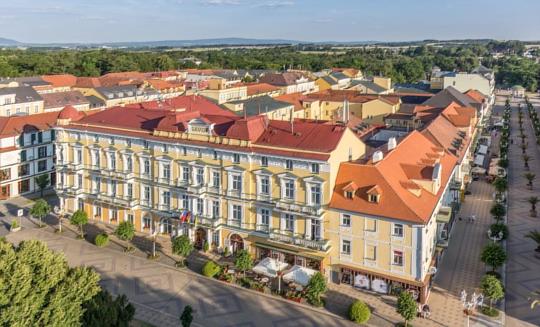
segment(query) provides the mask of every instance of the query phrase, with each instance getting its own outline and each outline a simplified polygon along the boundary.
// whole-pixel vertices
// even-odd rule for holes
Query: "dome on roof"
[[[78,110],[72,106],[70,105],[66,106],[60,111],[58,118],[59,119],[68,119],[75,120],[79,118],[80,114]]]

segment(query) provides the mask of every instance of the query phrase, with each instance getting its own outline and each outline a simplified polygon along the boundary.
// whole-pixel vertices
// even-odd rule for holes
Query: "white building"
[[[29,194],[40,190],[35,178],[45,174],[49,174],[49,185],[54,185],[56,178],[54,170],[54,159],[55,149],[53,143],[55,136],[54,132],[51,128],[56,122],[57,118],[61,112],[53,112],[32,115],[30,116],[0,117],[0,199],[6,199],[15,196]]]

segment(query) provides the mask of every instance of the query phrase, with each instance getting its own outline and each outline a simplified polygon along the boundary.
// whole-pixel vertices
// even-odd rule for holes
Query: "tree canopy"
[[[83,304],[99,292],[99,275],[91,269],[86,267],[69,268],[63,255],[49,250],[44,243],[33,240],[31,241],[23,241],[17,248],[6,242],[0,242],[0,326],[79,326],[83,312]]]
[[[440,47],[432,46],[427,43],[421,46],[395,48],[373,47],[362,47],[343,49],[317,45],[304,45],[263,48],[183,49],[158,48],[139,50],[135,49],[111,50],[103,49],[82,50],[46,49],[31,48],[26,50],[12,49],[0,50],[0,77],[6,77],[69,73],[78,76],[98,76],[112,72],[131,71],[135,70],[143,72],[185,68],[236,69],[269,69],[280,70],[290,68],[317,71],[334,67],[348,67],[360,69],[367,75],[376,76],[381,75],[390,77],[396,82],[415,82],[428,76],[433,66],[437,66],[444,70],[470,71],[478,65],[481,57],[483,65],[497,70],[497,83],[509,86],[517,84],[522,85],[530,90],[536,90],[540,76],[540,65],[531,59],[519,56],[525,51],[524,43],[516,41],[499,42],[491,41],[462,44],[448,44]],[[192,62],[181,60],[188,57],[197,57],[203,62],[200,66],[195,66]],[[505,54],[503,58],[496,59],[491,56],[492,51]]]

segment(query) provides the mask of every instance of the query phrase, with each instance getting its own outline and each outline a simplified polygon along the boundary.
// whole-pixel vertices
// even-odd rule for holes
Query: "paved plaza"
[[[510,146],[509,153],[509,206],[508,215],[509,237],[507,244],[508,257],[506,287],[506,300],[507,326],[540,326],[540,308],[531,311],[529,298],[533,290],[540,290],[540,259],[534,257],[536,244],[531,240],[523,236],[533,229],[540,230],[540,217],[533,218],[529,216],[530,205],[526,199],[532,196],[540,196],[540,151],[535,142],[534,132],[524,102],[521,102],[524,114],[524,127],[528,142],[527,154],[532,158],[529,164],[531,172],[536,173],[536,182],[533,190],[529,190],[526,186],[526,179],[522,177],[524,170],[521,156],[520,141],[518,141],[519,129],[516,103],[513,103],[513,108],[511,121],[512,135],[515,144]],[[540,101],[534,98],[533,103],[537,111],[540,107]]]

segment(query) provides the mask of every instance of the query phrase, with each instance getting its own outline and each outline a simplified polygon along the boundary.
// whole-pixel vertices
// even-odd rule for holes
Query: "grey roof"
[[[266,113],[285,108],[293,106],[290,103],[282,101],[277,100],[269,96],[259,96],[251,99],[231,102],[233,104],[242,104],[247,116],[253,116]],[[243,111],[234,112],[242,117],[244,115],[244,111]]]
[[[330,74],[330,76],[338,80],[346,79],[350,79],[350,77],[349,77],[343,73],[341,72],[334,72]]]
[[[44,100],[32,87],[28,86],[20,86],[18,87],[0,88],[0,95],[15,94],[15,103],[23,103],[39,101]]]
[[[64,92],[47,93],[41,95],[44,101],[44,108],[47,109],[51,108],[64,107],[68,105],[76,105],[87,104],[89,103],[88,99],[84,97],[82,93],[78,91],[68,91]]]
[[[96,87],[95,90],[100,94],[107,99],[114,99],[132,97],[143,94],[143,91],[139,90],[137,86],[133,85],[127,85],[123,86],[119,86],[101,87]]]
[[[450,86],[443,90],[442,90],[426,101],[422,104],[437,107],[447,107],[450,103],[455,102],[462,106],[475,106],[472,102],[472,98],[460,92],[455,88]]]
[[[472,70],[472,73],[476,73],[483,74],[492,73],[492,70],[486,67],[481,64],[479,66]]]
[[[47,86],[52,84],[44,80],[39,76],[33,76],[31,77],[17,77],[12,79],[20,84],[18,85],[31,86]]]
[[[233,81],[236,80],[241,79],[245,76],[239,74],[235,71],[216,71],[218,72],[214,72],[213,75],[225,79],[229,81]]]
[[[93,108],[98,107],[105,106],[105,102],[100,98],[93,95],[89,95],[91,96],[86,96],[86,98],[89,102],[90,103],[90,107]]]
[[[332,85],[334,85],[338,84],[337,81],[330,76],[322,76],[324,77],[320,77],[329,84]]]
[[[354,86],[361,85],[368,89],[373,91],[376,93],[381,93],[387,91],[386,89],[378,85],[371,81],[365,80],[353,80],[351,83],[351,87]]]

